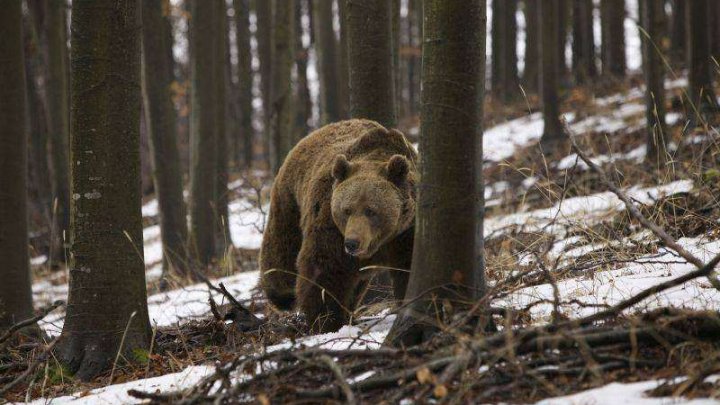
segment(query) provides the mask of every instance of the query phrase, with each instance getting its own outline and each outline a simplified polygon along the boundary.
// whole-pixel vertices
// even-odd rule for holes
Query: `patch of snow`
[[[575,405],[582,404],[647,405],[664,405],[668,404],[699,405],[719,404],[716,399],[701,398],[688,400],[684,398],[671,398],[663,397],[657,398],[647,397],[645,392],[656,388],[661,385],[661,381],[656,380],[646,381],[626,384],[622,383],[613,383],[597,388],[566,396],[546,399],[535,403],[538,405]]]

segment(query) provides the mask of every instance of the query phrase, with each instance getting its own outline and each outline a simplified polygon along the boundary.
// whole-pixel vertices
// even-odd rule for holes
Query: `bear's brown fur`
[[[297,306],[305,315],[314,331],[335,331],[347,322],[366,286],[370,272],[359,272],[360,267],[372,265],[409,269],[412,253],[415,206],[415,184],[419,176],[416,168],[417,154],[400,132],[386,129],[375,121],[354,119],[328,125],[315,131],[299,142],[287,157],[276,178],[272,189],[270,210],[260,254],[261,285],[270,302],[279,309],[288,310]],[[392,271],[395,295],[399,299],[403,298],[408,276],[406,272]]]

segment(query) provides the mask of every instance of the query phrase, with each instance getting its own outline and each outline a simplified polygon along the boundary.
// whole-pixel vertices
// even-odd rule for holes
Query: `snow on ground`
[[[619,383],[612,383],[599,388],[589,390],[567,396],[546,399],[537,403],[537,405],[580,405],[589,404],[638,405],[665,405],[669,404],[686,405],[701,405],[718,404],[718,400],[708,399],[696,399],[688,400],[681,398],[650,398],[645,395],[646,391],[654,389],[663,383],[661,381],[653,380],[627,384]]]

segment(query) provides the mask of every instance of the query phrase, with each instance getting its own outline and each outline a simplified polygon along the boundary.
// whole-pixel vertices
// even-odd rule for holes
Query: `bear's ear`
[[[340,182],[346,179],[350,173],[351,165],[347,158],[344,154],[340,154],[336,156],[332,169],[332,177],[339,182]]]
[[[407,176],[409,172],[409,163],[406,157],[398,154],[392,156],[387,164],[387,176],[389,180],[393,183],[397,185],[401,185],[407,180]]]

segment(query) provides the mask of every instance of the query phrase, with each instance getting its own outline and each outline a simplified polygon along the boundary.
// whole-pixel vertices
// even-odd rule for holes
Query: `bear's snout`
[[[345,250],[348,254],[353,255],[353,256],[357,254],[360,247],[360,243],[358,240],[352,239],[346,239],[344,243]]]

